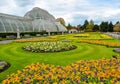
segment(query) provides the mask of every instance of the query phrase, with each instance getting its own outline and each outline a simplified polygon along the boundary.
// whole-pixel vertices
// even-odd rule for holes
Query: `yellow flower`
[[[55,84],[59,84],[56,82],[52,83]]]

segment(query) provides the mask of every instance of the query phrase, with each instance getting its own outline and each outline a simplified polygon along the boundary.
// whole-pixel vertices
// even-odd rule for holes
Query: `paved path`
[[[0,41],[0,44],[7,44],[13,42],[14,40],[2,40],[4,41]],[[18,40],[28,40],[37,39],[35,38],[25,38],[21,39]],[[46,38],[44,37],[36,37],[39,38]],[[14,39],[16,40],[18,39]]]
[[[3,40],[5,41],[0,41],[0,44],[7,44],[12,42],[13,41],[15,40]]]
[[[0,44],[7,44],[12,42],[16,40],[17,40],[17,39],[13,40],[6,40],[0,41]],[[18,39],[18,40],[29,40],[36,39],[39,38],[37,39],[42,38],[46,38],[44,37],[36,37],[34,38],[26,38]]]

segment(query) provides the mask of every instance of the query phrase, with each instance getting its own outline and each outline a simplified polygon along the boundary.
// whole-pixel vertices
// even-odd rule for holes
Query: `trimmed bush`
[[[0,72],[2,72],[10,67],[10,64],[4,61],[0,61]]]

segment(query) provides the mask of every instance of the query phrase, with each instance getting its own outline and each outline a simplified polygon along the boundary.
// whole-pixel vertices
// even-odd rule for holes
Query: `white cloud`
[[[17,7],[14,1],[15,0],[4,0],[4,2],[3,0],[1,4],[2,6],[0,8],[0,12],[7,13],[12,13],[15,9]],[[10,2],[11,2],[11,3],[10,4]],[[3,4],[2,5],[2,3],[3,3]]]
[[[0,4],[0,11],[1,13],[5,13],[15,15],[23,16],[26,12],[30,10],[34,7],[39,7],[46,10],[57,18],[58,17],[63,17],[68,25],[68,23],[76,24],[74,25],[79,24],[79,18],[81,23],[84,22],[85,19],[89,19],[88,20],[92,19],[97,22],[100,21],[104,21],[111,20],[116,21],[120,19],[120,4],[119,0],[111,0],[107,1],[103,0],[99,1],[101,0],[54,0],[25,0],[27,1],[21,0],[2,0]]]

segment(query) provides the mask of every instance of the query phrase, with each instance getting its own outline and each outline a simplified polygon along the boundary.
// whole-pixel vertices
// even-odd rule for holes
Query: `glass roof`
[[[30,11],[26,13],[24,17],[22,17],[11,15],[0,13],[0,33],[6,33],[13,32],[17,32],[17,28],[18,30],[19,28],[20,32],[41,32],[43,31],[50,32],[67,31],[65,27],[63,26],[58,22],[56,22],[54,17],[45,10],[44,10],[40,8],[36,7],[34,8]]]

